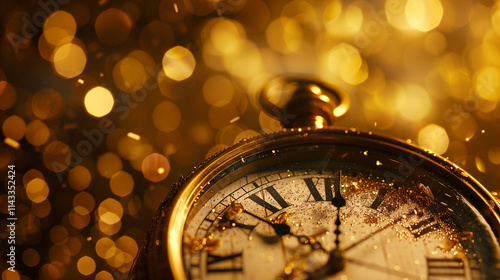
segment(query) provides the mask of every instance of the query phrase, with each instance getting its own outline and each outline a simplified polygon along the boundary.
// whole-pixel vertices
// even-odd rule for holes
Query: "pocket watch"
[[[498,201],[477,181],[456,165],[445,158],[406,142],[374,133],[350,129],[330,128],[335,118],[346,112],[348,105],[347,97],[330,85],[311,77],[277,77],[267,83],[261,95],[260,102],[266,111],[279,117],[285,127],[282,131],[247,139],[213,156],[174,186],[155,215],[152,226],[129,275],[135,279],[248,279],[271,280],[316,279],[500,279],[500,210]]]

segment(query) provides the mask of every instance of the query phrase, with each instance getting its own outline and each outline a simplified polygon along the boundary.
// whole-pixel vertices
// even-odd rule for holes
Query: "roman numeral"
[[[232,255],[224,256],[220,256],[208,254],[207,257],[207,273],[214,273],[237,272],[243,272],[243,266],[242,253],[237,253]]]
[[[435,217],[431,217],[424,220],[415,223],[409,226],[408,229],[414,236],[416,238],[417,238],[423,235],[436,230],[439,228],[439,224],[435,223]]]
[[[465,279],[466,269],[464,265],[464,261],[461,259],[447,259],[427,258],[428,278],[429,280],[440,279],[449,279],[453,277],[453,279],[459,278],[461,279]]]
[[[315,184],[313,181],[313,178],[304,178],[305,183],[311,194],[308,199],[307,202],[311,196],[313,197],[314,201],[332,201],[333,197],[333,191],[331,178],[323,178],[324,184],[325,195],[325,199],[322,197],[317,187],[318,183],[319,184],[320,179],[319,177]]]
[[[250,199],[256,203],[262,206],[273,213],[273,214],[279,211],[284,208],[288,207],[289,205],[273,186],[269,186],[262,191],[262,198],[257,195],[260,192],[253,194],[252,195],[248,197]],[[266,200],[266,193],[270,194],[274,201],[278,204],[280,208],[277,207],[271,204],[267,201]],[[253,183],[256,188],[260,188],[259,187],[255,182]]]
[[[381,188],[380,190],[379,188],[377,195],[375,199],[370,206],[371,209],[377,210],[377,209],[381,204],[385,198],[386,195],[388,190],[387,188]]]

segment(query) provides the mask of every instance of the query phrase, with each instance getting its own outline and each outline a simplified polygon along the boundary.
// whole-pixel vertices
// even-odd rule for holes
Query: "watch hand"
[[[340,170],[338,184],[334,184],[334,189],[335,195],[332,201],[333,206],[337,208],[337,214],[335,222],[336,227],[334,231],[335,237],[335,248],[330,251],[330,255],[327,263],[321,268],[312,273],[309,274],[307,279],[321,279],[327,276],[335,274],[343,270],[344,264],[343,251],[339,248],[340,242],[339,237],[341,233],[340,228],[341,223],[340,214],[340,208],[345,206],[346,202],[342,195],[340,189],[341,185],[341,181],[342,175]]]
[[[216,226],[216,230],[221,231],[223,231],[229,228],[237,227],[243,229],[249,230],[251,232],[256,225],[253,225],[243,224],[233,220],[232,217],[236,215],[237,214],[242,213],[244,210],[243,206],[237,201],[233,201],[230,206],[224,213]]]
[[[289,227],[286,223],[288,219],[288,213],[285,212],[280,214],[276,219],[277,220],[272,220],[270,221],[266,219],[260,217],[244,209],[242,212],[247,214],[271,226],[274,230],[278,236],[290,235],[291,234],[290,229],[290,225]]]
[[[360,260],[356,260],[348,258],[345,260],[351,263],[359,265],[375,270],[389,274],[404,277],[407,279],[421,279],[421,277],[419,276],[403,272],[395,269],[389,268],[375,264],[368,263]]]
[[[340,189],[341,185],[341,180],[342,174],[340,169],[339,174],[339,179],[338,184],[335,184],[334,187],[335,196],[332,200],[332,204],[337,208],[337,216],[335,222],[336,228],[334,232],[335,234],[335,243],[336,247],[334,248],[338,249],[339,247],[340,242],[339,237],[341,233],[340,228],[341,223],[340,218],[340,207],[346,206],[346,202],[344,198],[342,197]]]
[[[263,218],[253,213],[248,211],[237,201],[233,201],[228,210],[224,214],[221,220],[215,229],[222,231],[226,229],[226,228],[238,226],[243,228],[245,227],[249,227],[253,228],[255,226],[249,226],[234,222],[230,219],[235,215],[241,213],[247,214],[269,225],[273,228],[277,235],[281,237],[286,235],[290,235],[296,237],[299,243],[303,245],[310,245],[313,250],[325,250],[320,243],[316,241],[316,237],[327,233],[327,231],[323,230],[314,234],[310,236],[292,234],[290,226],[286,223],[288,223],[289,216],[287,212],[284,212],[278,215],[275,219],[269,220]]]
[[[315,237],[323,234],[328,231],[322,231],[315,234],[311,236],[301,235],[297,235],[291,232],[291,227],[287,224],[288,220],[288,213],[285,212],[280,214],[276,219],[272,220],[267,220],[245,210],[243,212],[253,217],[270,225],[275,231],[278,236],[283,236],[288,235],[296,237],[300,244],[305,245],[310,245],[313,250],[321,250],[325,251],[321,244],[316,241]]]
[[[338,208],[342,207],[346,205],[346,202],[344,198],[343,198],[340,190],[341,186],[341,180],[342,172],[340,169],[339,173],[339,177],[338,184],[335,184],[334,187],[335,196],[334,197],[332,200],[332,204],[336,207]]]
[[[298,235],[290,234],[296,237],[301,245],[310,245],[313,251],[314,250],[322,250],[326,252],[326,250],[322,247],[321,243],[316,240],[316,238],[324,234],[328,233],[328,231],[326,230],[322,230],[310,236],[302,235]]]
[[[369,239],[378,233],[395,224],[402,220],[405,217],[403,216],[389,223],[373,232],[368,235],[364,237],[358,241],[356,243],[352,244],[343,250],[345,252],[352,249],[363,242]]]

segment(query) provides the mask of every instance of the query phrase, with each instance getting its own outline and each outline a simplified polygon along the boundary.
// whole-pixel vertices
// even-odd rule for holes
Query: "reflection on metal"
[[[265,112],[279,120],[285,128],[309,127],[324,128],[332,126],[336,118],[340,117],[346,113],[349,107],[350,102],[348,96],[344,94],[333,86],[323,81],[310,77],[288,76],[279,76],[267,82],[259,96],[259,102]]]

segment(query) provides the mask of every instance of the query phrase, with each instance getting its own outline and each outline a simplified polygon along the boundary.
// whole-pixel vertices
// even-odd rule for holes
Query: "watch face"
[[[190,181],[174,201],[171,219],[165,232],[168,255],[175,275],[191,279],[448,279],[500,279],[499,247],[495,232],[498,228],[497,207],[474,182],[453,165],[408,145],[397,145],[368,134],[348,133],[340,140],[339,131],[290,135],[264,139],[260,146],[242,144],[239,151],[227,152],[202,171]]]

